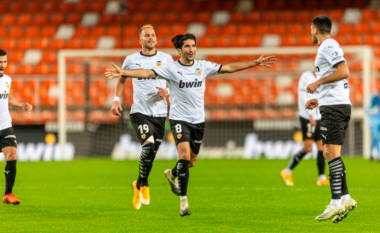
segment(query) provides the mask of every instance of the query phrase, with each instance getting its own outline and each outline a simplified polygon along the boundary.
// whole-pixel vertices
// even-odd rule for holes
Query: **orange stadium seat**
[[[7,66],[7,73],[13,75],[11,74],[16,74],[18,66],[18,65],[13,63],[9,63]]]
[[[284,1],[274,1],[272,4],[272,9],[284,9],[286,5],[286,2]]]
[[[95,38],[89,37],[85,39],[82,45],[83,48],[95,48],[97,44],[97,41],[99,41]]]
[[[198,16],[194,18],[195,22],[209,23],[211,19],[212,16],[210,12],[201,12],[197,15]]]
[[[374,34],[367,34],[365,37],[365,39],[364,44],[369,45],[371,45],[376,46],[380,44],[380,39],[378,35]],[[377,54],[376,56],[378,56]]]
[[[18,2],[14,3],[13,3],[11,7],[11,12],[14,13],[20,13],[24,11],[24,5],[26,4],[20,3],[16,3]]]
[[[73,38],[71,39],[66,43],[65,48],[72,49],[81,49],[82,47],[82,39],[80,38]]]
[[[60,4],[59,8],[59,12],[69,13],[74,11],[74,5],[72,3],[68,3],[64,2]]]
[[[33,18],[32,15],[27,13],[28,14],[21,14],[18,18],[17,24],[22,25],[29,25],[32,21]]]
[[[239,23],[243,23],[245,21],[245,17],[246,17],[244,13],[240,12],[233,12],[231,15],[230,23],[235,23],[233,24]]]
[[[57,60],[57,52],[53,50],[44,50],[41,61],[44,62],[50,62],[50,63],[58,61]]]
[[[158,36],[165,36],[172,35],[171,31],[171,27],[170,29],[169,25],[161,25],[157,27],[156,26],[155,31]]]
[[[228,111],[228,119],[233,120],[241,120],[245,118],[245,112],[241,110],[236,109],[232,109]]]
[[[83,74],[84,72],[84,65],[82,64],[69,64],[71,65],[67,65],[67,73],[70,74]]]
[[[264,10],[268,10],[270,8],[271,2],[263,1],[259,1],[255,2],[255,9]]]
[[[187,2],[185,1],[174,1],[176,2],[172,3],[172,5],[171,9],[175,11],[179,12],[187,10],[188,6]],[[190,4],[192,4],[191,2]]]
[[[99,12],[97,13],[103,12],[106,6],[106,4],[102,2],[94,2],[91,6],[90,11],[93,12]]]
[[[237,26],[234,24],[228,24],[224,26],[222,30],[221,29],[222,34],[229,35],[236,35],[237,31]]]
[[[210,36],[216,36],[220,35],[222,30],[221,30],[220,26],[216,25],[209,25],[207,28],[206,34]]]
[[[211,110],[210,113],[210,120],[224,120],[227,116],[227,114],[225,110]]]
[[[263,14],[263,18],[262,19],[267,22],[276,22],[278,18],[277,15],[277,11],[267,11]]]
[[[53,12],[57,12],[58,10],[57,3],[52,1],[48,1],[44,4],[43,5],[43,12],[49,13]]]
[[[82,15],[80,14],[69,14],[66,19],[65,23],[68,24],[72,24],[76,25],[80,23],[82,18]]]
[[[100,16],[99,23],[99,24],[103,25],[101,24],[112,24],[113,22],[113,15],[104,14]]]
[[[74,12],[83,13],[88,12],[90,8],[89,4],[84,2],[80,2],[78,3],[74,6],[74,10],[73,10]]]
[[[245,115],[246,119],[256,119],[260,118],[262,114],[260,110],[257,110],[253,109],[251,110],[246,110]]]
[[[49,72],[50,67],[48,63],[42,63],[38,64],[35,68],[34,67],[33,74],[48,74]]]
[[[214,37],[212,36],[205,36],[198,41],[197,42],[197,46],[202,47],[210,47],[214,46]]]
[[[0,7],[0,13],[7,13],[11,10],[9,10],[9,5],[7,4],[2,4],[2,7]]]
[[[345,35],[341,35],[339,34],[335,37],[333,38],[340,44],[347,44],[347,39]]]
[[[133,36],[138,36],[139,34],[140,28],[139,28],[136,26],[129,25],[124,27],[122,33],[123,35],[128,37]]]
[[[82,110],[76,110],[78,111],[74,111],[72,115],[73,120],[76,121],[80,121],[80,122],[85,120],[85,112]]]
[[[23,50],[27,50],[27,49],[31,48],[32,44],[32,39],[28,38],[21,38],[23,39],[19,39],[18,44],[17,42],[16,48]]]
[[[163,23],[169,24],[173,24],[178,22],[180,19],[180,18],[177,12],[170,12],[166,14],[164,18]]]
[[[41,30],[39,26],[30,26],[26,28],[25,36],[28,37],[36,37],[40,36]]]
[[[249,36],[247,39],[247,37],[243,35],[243,36],[240,35],[238,36],[233,37],[232,41],[231,42],[231,46],[234,47],[242,47],[247,46],[249,38]]]
[[[107,29],[103,26],[96,26],[94,27],[90,30],[90,34],[88,35],[95,37],[99,37],[104,35],[106,30]]]
[[[339,33],[341,33],[348,34],[353,32],[354,30],[352,24],[346,23],[341,23],[339,26]]]
[[[65,47],[66,41],[61,39],[55,39],[50,43],[49,48],[57,50],[62,49]]]
[[[15,50],[9,50],[11,51],[7,51],[8,64],[9,63],[17,62],[18,63],[22,61],[24,56],[24,52],[23,51]],[[13,86],[13,83],[12,84]]]
[[[30,65],[20,65],[18,68],[18,74],[31,74],[33,70],[33,67]]]
[[[240,35],[254,35],[254,27],[250,24],[241,24],[237,29],[237,34]]]
[[[299,21],[306,21],[311,22],[312,18],[314,18],[310,15],[310,11],[306,10],[301,10],[297,12],[296,20],[297,19]]]
[[[146,14],[142,13],[133,13],[135,14],[131,15],[131,19],[130,20],[131,24],[136,25],[143,25],[149,23],[148,21],[147,23],[148,20],[146,16]],[[151,22],[152,24],[155,22]]]
[[[169,11],[171,7],[171,3],[170,3],[166,1],[158,1],[155,7],[155,10],[165,12]]]
[[[378,19],[376,10],[367,9],[363,9],[362,12],[362,23],[363,21],[365,22],[373,20],[377,20]]]
[[[270,30],[268,26],[264,24],[256,24],[254,30],[255,30],[255,34],[261,34],[259,35],[269,34],[270,31],[268,30]]]
[[[50,17],[46,14],[38,14],[34,17],[33,24],[38,25],[44,25],[48,24],[49,18]]]
[[[12,26],[14,27],[10,27],[9,34],[8,33],[9,37],[20,37],[24,36],[24,28],[19,26]]]
[[[312,45],[312,42],[311,35],[302,35],[298,37],[298,41],[297,45],[304,46],[308,46]]]
[[[287,36],[283,36],[282,39],[281,46],[294,46],[298,45],[298,42],[295,36],[293,35],[285,35]]]
[[[174,24],[171,29],[172,34],[175,35],[182,34],[186,33],[187,29],[187,27],[181,24]]]
[[[77,27],[75,32],[74,37],[85,37],[89,35],[90,33],[90,29],[86,27]]]
[[[40,12],[41,8],[41,4],[36,2],[32,2],[28,4],[27,8],[27,12],[31,13],[35,13]]]
[[[341,21],[341,20],[343,16],[343,10],[337,9],[335,10],[331,10],[328,15],[332,20],[333,21]]]
[[[357,24],[356,24],[354,28],[355,28],[355,32],[358,33],[366,33],[370,32],[370,25],[367,23],[362,22]]]
[[[5,26],[12,25],[16,24],[17,19],[16,15],[7,13],[8,14],[4,14],[4,16],[2,18],[2,26]]]
[[[349,45],[361,45],[363,43],[363,39],[361,35],[350,34],[346,36],[348,37],[348,39],[346,43]]]
[[[280,10],[279,15],[278,17],[280,22],[284,22],[293,21],[294,17],[294,12],[292,11],[287,10],[285,11],[281,11]]]
[[[370,25],[371,25],[371,31],[374,33],[380,33],[380,22],[376,21],[372,21]]]
[[[108,27],[107,27],[104,35],[110,36],[114,36],[117,37],[121,36],[121,27],[119,26],[113,25]]]
[[[52,14],[50,18],[50,24],[57,25],[57,26],[63,24],[65,20],[65,15],[62,13],[54,13],[56,14]]]
[[[152,2],[145,1],[140,3],[142,4],[139,7],[142,12],[149,12],[153,11],[155,7],[154,4],[150,3]]]
[[[262,41],[261,37],[259,36],[250,36],[248,39],[247,46],[252,47],[256,47],[260,46],[260,45]]]
[[[249,23],[255,23],[260,22],[261,18],[261,13],[257,11],[251,11],[253,12],[249,12],[246,18],[246,19],[248,22]]]
[[[32,113],[29,113],[29,114],[25,112],[21,113],[21,117],[20,122],[21,124],[30,125],[35,124],[37,123],[36,116],[34,111],[30,112]],[[25,100],[30,103],[33,101],[27,100]]]
[[[285,24],[281,23],[276,23],[272,25],[271,30],[273,34],[286,34],[288,33],[287,26],[286,28]]]
[[[47,122],[51,122],[55,120],[55,112],[49,111],[50,110],[45,110],[40,112],[40,122],[41,124],[45,124]]]
[[[35,39],[33,45],[32,43],[32,48],[37,49],[46,49],[48,48],[50,43],[50,39],[45,37],[40,37],[42,38],[37,38]]]
[[[264,109],[263,112],[263,114],[262,114],[264,118],[269,118],[269,119],[273,118],[277,118],[278,116],[278,114],[276,110],[272,109]]]
[[[41,32],[41,36],[49,37],[53,37],[55,34],[57,30],[57,28],[53,26],[47,26],[43,27]]]
[[[163,18],[163,17],[162,13],[156,12],[152,12],[154,13],[149,14],[147,18],[147,22],[150,24],[153,24],[157,22],[161,22]]]
[[[302,34],[306,32],[306,30],[304,30],[304,28],[302,24],[296,23],[294,24],[289,24],[288,26],[289,34]]]

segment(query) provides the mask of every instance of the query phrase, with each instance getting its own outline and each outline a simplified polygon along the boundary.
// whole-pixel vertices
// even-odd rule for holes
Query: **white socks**
[[[288,168],[286,168],[285,171],[286,174],[292,174],[292,170]]]
[[[345,201],[347,201],[351,199],[350,195],[348,194],[344,195],[342,195],[341,198],[342,202]]]
[[[320,175],[318,176],[318,180],[322,181],[327,179],[325,174]]]
[[[187,196],[180,196],[180,200],[183,201],[181,200],[187,199]]]
[[[330,205],[331,205],[335,207],[340,207],[342,204],[342,200],[340,199],[331,199]]]

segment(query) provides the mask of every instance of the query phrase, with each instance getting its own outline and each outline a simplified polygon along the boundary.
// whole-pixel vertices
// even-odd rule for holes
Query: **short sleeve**
[[[222,67],[222,65],[215,63],[207,61],[205,61],[205,65],[206,75],[209,76],[214,76],[218,75]]]
[[[323,56],[327,61],[330,65],[331,67],[335,67],[336,65],[340,63],[345,62],[344,54],[342,49],[338,43],[334,41],[334,43],[330,43],[324,46],[322,53]]]
[[[159,79],[162,79],[169,80],[170,76],[170,66],[169,64],[171,63],[163,63],[162,65],[153,69],[152,70]]]
[[[171,55],[167,55],[166,60],[166,61],[173,62],[174,62],[174,60],[172,56]]]
[[[127,70],[129,70],[129,59],[130,61],[129,56],[127,56],[123,63],[122,69]]]

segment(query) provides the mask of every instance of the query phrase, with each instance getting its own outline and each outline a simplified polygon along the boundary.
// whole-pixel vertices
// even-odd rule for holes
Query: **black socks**
[[[140,186],[149,186],[148,181],[148,177],[152,168],[154,159],[156,155],[154,145],[153,143],[143,144],[140,157],[139,172],[139,177],[137,181],[136,187],[140,190]]]
[[[342,191],[342,183],[344,171],[344,166],[343,162],[340,157],[338,157],[328,162],[330,173],[330,186],[332,195],[332,199],[341,199]]]
[[[317,159],[317,163],[319,175],[324,175],[325,167],[325,159],[323,155],[323,151],[318,151]]]
[[[16,164],[17,160],[12,160],[14,161],[7,161],[6,166],[4,172],[6,180],[6,185],[5,194],[12,193],[12,190],[14,185],[16,174]]]
[[[299,165],[298,164],[306,154],[303,149],[298,152],[298,153],[293,156],[292,157],[287,167],[288,169],[293,170],[295,166]]]
[[[180,192],[180,196],[187,196],[187,189],[189,178],[189,161],[187,160],[179,160],[177,163],[177,171],[179,184]]]

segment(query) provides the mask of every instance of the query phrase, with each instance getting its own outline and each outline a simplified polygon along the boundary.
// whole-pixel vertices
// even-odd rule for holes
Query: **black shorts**
[[[307,140],[310,139],[316,141],[320,140],[322,139],[320,131],[320,122],[322,121],[318,120],[316,122],[316,126],[313,126],[311,125],[309,120],[304,118],[300,116],[301,125],[302,131],[303,140]]]
[[[205,123],[192,124],[184,121],[173,120],[169,120],[170,122],[170,126],[176,145],[177,145],[182,142],[186,142],[186,141],[190,143],[190,147],[193,153],[198,154],[199,154],[200,148],[202,141],[204,133]]]
[[[155,150],[157,151],[164,137],[165,129],[165,125],[166,117],[153,117],[149,116],[139,113],[134,113],[130,115],[131,122],[137,136],[137,137],[142,145],[150,136],[153,136],[155,146]]]
[[[0,130],[0,150],[1,150],[5,147],[17,147],[17,144],[16,137],[13,133],[13,128],[11,127],[9,128],[5,128],[7,129]]]
[[[320,129],[321,131],[321,135],[323,139],[323,144],[343,145],[345,137],[345,132],[348,126],[349,121],[351,116],[351,105],[330,105],[326,106],[320,106],[320,112],[322,116]]]

